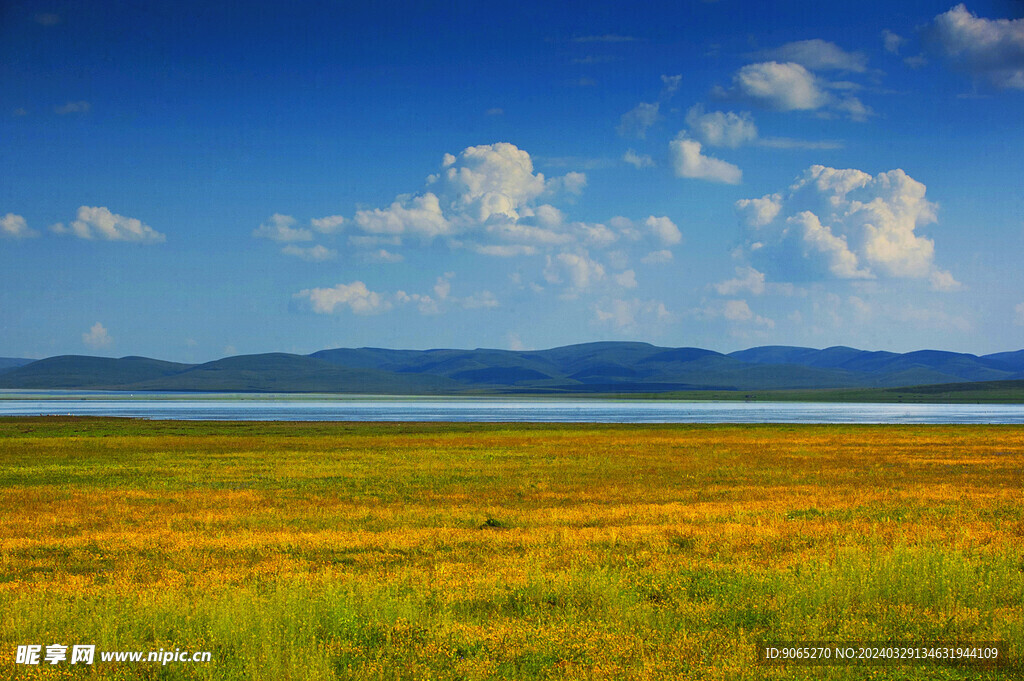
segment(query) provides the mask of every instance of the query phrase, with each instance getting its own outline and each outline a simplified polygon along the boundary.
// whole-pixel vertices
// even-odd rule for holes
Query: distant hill
[[[902,353],[866,351],[841,346],[822,349],[770,345],[726,354],[699,348],[671,348],[636,342],[597,342],[533,351],[439,349],[419,351],[376,348],[344,348],[323,350],[307,356],[281,353],[236,356],[196,365],[175,363],[140,357],[111,358],[62,356],[12,366],[0,371],[0,388],[44,389],[75,388],[126,390],[314,392],[401,394],[526,394],[659,393],[696,390],[737,391],[884,389],[929,385],[1024,380],[1024,350],[984,356],[930,350]]]
[[[169,376],[188,369],[191,365],[163,361],[140,357],[126,357],[118,359],[86,356],[64,355],[35,361],[0,374],[0,387],[33,389],[74,388],[115,389],[141,381],[153,380]]]
[[[11,369],[31,363],[34,360],[19,358],[8,358],[0,357],[0,374]]]

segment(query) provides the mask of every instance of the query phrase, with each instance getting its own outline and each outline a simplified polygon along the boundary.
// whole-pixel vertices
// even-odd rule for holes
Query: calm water
[[[53,415],[112,416],[151,419],[333,421],[452,421],[655,423],[892,423],[955,424],[959,423],[1024,424],[1024,405],[852,404],[770,402],[685,402],[585,399],[410,398],[273,395],[260,394],[206,395],[163,393],[131,396],[121,393],[61,391],[29,392],[0,392],[0,416]]]

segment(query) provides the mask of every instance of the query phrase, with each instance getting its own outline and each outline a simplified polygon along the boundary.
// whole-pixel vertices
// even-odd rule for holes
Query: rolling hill
[[[531,394],[658,393],[699,390],[714,391],[856,389],[885,389],[927,385],[1024,380],[1024,350],[983,356],[930,350],[902,353],[867,351],[842,346],[820,349],[769,345],[726,354],[699,348],[671,348],[636,342],[596,342],[535,351],[437,349],[420,351],[377,348],[338,348],[302,355],[279,353],[235,356],[195,365],[139,357],[109,358],[78,356],[59,356],[8,367],[0,372],[0,389],[85,389],[195,391],[318,392],[400,394]]]

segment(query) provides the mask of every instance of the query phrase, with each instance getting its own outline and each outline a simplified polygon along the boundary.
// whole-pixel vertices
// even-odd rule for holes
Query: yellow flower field
[[[0,418],[0,668],[15,678],[287,679],[543,679],[1022,678],[1024,665],[1024,428],[1015,426],[557,425],[147,422],[85,418]],[[755,645],[767,641],[1002,643],[1002,665],[769,666],[755,661]],[[29,644],[95,645],[97,651],[209,650],[210,662],[121,662],[17,664],[16,649]]]

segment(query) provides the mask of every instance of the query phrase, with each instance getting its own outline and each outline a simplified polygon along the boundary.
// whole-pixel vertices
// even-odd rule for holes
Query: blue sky
[[[199,362],[230,354],[365,346],[541,348],[612,338],[728,351],[759,345],[850,346],[898,351],[931,348],[983,353],[1024,348],[1024,9],[1021,2],[757,3],[723,0],[666,3],[398,2],[211,3],[7,2],[0,10],[0,356],[39,357],[58,354],[139,355]]]

